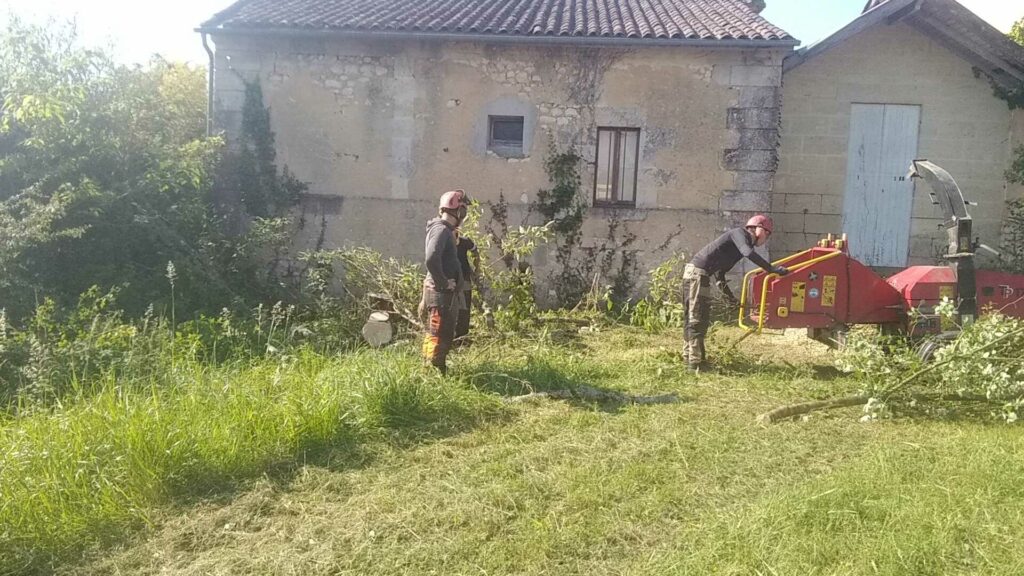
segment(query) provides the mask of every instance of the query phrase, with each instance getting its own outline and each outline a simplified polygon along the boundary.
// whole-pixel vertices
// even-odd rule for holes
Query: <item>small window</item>
[[[598,128],[598,135],[596,171],[594,197],[594,205],[610,205],[635,206],[640,128]]]
[[[489,116],[489,128],[488,149],[501,156],[523,156],[524,116]]]

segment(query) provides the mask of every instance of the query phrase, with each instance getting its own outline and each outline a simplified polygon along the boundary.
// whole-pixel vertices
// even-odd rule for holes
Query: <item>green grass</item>
[[[491,412],[489,399],[449,389],[408,354],[360,352],[334,359],[308,354],[246,366],[212,368],[196,363],[179,363],[171,374],[154,375],[154,381],[109,379],[79,388],[91,390],[53,410],[31,411],[5,423],[0,432],[0,572],[47,571],[51,565],[77,556],[86,545],[107,545],[152,522],[150,516],[158,505],[231,492],[240,482],[267,474],[287,473],[306,461],[358,461],[358,446],[382,430],[407,428],[429,433],[455,429]]]
[[[911,419],[859,423],[856,408],[766,427],[755,424],[755,415],[781,403],[848,393],[859,385],[827,368],[830,354],[795,338],[766,336],[746,343],[744,356],[730,355],[722,374],[692,376],[678,362],[679,335],[616,329],[573,338],[546,337],[512,343],[485,343],[455,356],[455,378],[442,380],[421,369],[411,347],[388,353],[362,352],[335,359],[301,357],[286,364],[215,370],[193,366],[174,376],[179,386],[157,392],[135,385],[129,393],[111,382],[98,394],[49,413],[7,421],[3,430],[1,549],[21,551],[6,558],[33,558],[68,574],[1024,574],[1024,430],[983,418]],[[678,393],[683,401],[670,405],[628,406],[552,401],[505,405],[499,397],[581,384],[638,394]],[[738,334],[728,331],[719,337],[718,351]],[[82,539],[92,547],[80,560]]]

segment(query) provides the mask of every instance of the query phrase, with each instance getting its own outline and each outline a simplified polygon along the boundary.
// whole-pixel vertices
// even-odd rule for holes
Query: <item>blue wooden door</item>
[[[852,104],[843,213],[843,231],[849,235],[851,255],[869,266],[900,267],[907,265],[914,185],[906,175],[912,160],[916,158],[921,107],[914,105],[870,104]]]

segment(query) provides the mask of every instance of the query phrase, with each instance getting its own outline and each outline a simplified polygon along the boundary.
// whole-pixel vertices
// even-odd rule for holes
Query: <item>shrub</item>
[[[685,324],[685,311],[681,292],[683,288],[682,273],[686,262],[683,254],[676,254],[655,268],[651,270],[647,296],[634,304],[629,312],[629,321],[631,325],[641,327],[648,331],[655,332],[668,328],[681,327]]]

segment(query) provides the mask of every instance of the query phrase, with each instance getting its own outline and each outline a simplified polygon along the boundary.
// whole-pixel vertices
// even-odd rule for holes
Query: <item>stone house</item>
[[[795,52],[785,60],[780,158],[771,206],[779,229],[773,242],[774,250],[795,251],[810,244],[823,233],[843,230],[851,236],[851,252],[867,264],[883,268],[934,262],[945,246],[939,209],[931,205],[927,186],[905,179],[910,159],[927,158],[951,172],[968,200],[978,203],[970,209],[982,241],[997,247],[1007,200],[1022,197],[1022,188],[1005,182],[1004,173],[1012,161],[1013,150],[1024,143],[1024,110],[1010,111],[1007,102],[993,95],[995,87],[1009,89],[1024,83],[1024,49],[953,0],[871,0],[860,17],[825,40]]]
[[[213,40],[213,118],[230,140],[239,128],[245,81],[260,81],[276,135],[278,160],[311,186],[300,207],[308,224],[300,241],[304,250],[315,246],[368,245],[395,256],[422,260],[423,224],[436,213],[436,200],[443,191],[458,187],[484,202],[507,199],[510,225],[522,222],[539,190],[550,187],[544,159],[573,147],[582,157],[581,189],[587,203],[582,245],[592,256],[599,246],[617,246],[635,260],[635,277],[678,250],[690,254],[725,228],[769,207],[777,156],[783,61],[799,42],[758,14],[764,4],[756,0],[240,0],[197,29]],[[535,256],[541,270],[555,266],[552,250]]]

